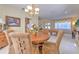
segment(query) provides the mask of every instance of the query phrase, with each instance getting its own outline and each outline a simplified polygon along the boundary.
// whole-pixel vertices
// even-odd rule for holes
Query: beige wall
[[[38,26],[38,15],[36,15],[32,17],[30,21],[30,23],[35,24]]]
[[[73,29],[74,30],[75,29],[74,25],[72,23],[76,21],[78,18],[79,17],[71,17],[69,18],[61,19],[61,21],[67,21],[71,22],[71,30],[64,30],[65,33],[71,33]],[[46,19],[43,19],[39,20],[39,26],[41,24],[48,23],[52,23],[51,29],[54,29],[55,27],[55,22],[59,22],[56,20],[50,20]]]
[[[21,26],[19,27],[10,27],[13,29],[17,31],[25,31],[25,17],[27,17],[26,12],[25,14],[24,10],[21,9],[14,6],[6,5],[0,5],[0,16],[5,24],[5,16],[8,16],[17,17],[21,19]],[[35,17],[32,17],[32,20],[29,21],[34,24],[38,24],[38,20],[37,19],[39,18]]]
[[[26,12],[25,14],[24,10],[18,8],[13,6],[7,5],[0,5],[0,16],[5,23],[5,16],[8,16],[17,17],[21,19],[21,26],[19,27],[12,27],[14,30],[19,31],[25,31],[25,17],[27,17]],[[34,16],[36,17],[32,17],[32,19],[30,21],[31,23],[39,25],[38,24],[44,23],[48,23],[48,22],[52,23],[52,26],[50,27],[54,28],[54,23],[56,23],[52,20],[42,19],[38,21],[38,16]]]
[[[24,31],[25,29],[24,30],[25,26],[24,28],[25,24],[25,20],[24,22],[25,18],[25,14],[24,11],[18,8],[10,6],[11,5],[0,5],[0,16],[5,23],[5,16],[8,16],[17,17],[21,19],[21,26],[19,27],[12,27],[14,30],[19,31]]]

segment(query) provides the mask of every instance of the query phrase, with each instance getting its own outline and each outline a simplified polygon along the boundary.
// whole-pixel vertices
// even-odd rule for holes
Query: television
[[[55,25],[55,29],[59,29],[62,30],[60,29],[66,30],[70,30],[71,28],[71,23],[69,22],[56,22]]]

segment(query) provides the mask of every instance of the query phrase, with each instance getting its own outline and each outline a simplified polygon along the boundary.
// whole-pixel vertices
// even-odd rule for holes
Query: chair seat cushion
[[[56,36],[51,36],[48,41],[48,42],[52,42],[56,43]]]

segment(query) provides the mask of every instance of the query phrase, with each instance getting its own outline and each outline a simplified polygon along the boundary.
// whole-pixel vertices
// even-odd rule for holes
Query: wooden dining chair
[[[9,54],[14,54],[15,53],[14,50],[13,44],[11,39],[9,35],[11,33],[16,32],[12,29],[8,29],[6,32],[9,39]]]
[[[8,45],[7,37],[6,37],[5,33],[1,31],[0,34],[0,48],[2,48]]]
[[[55,44],[54,42],[50,42],[46,41],[44,44],[43,49],[43,53],[48,54],[50,54],[59,53],[59,49],[60,45],[64,32],[61,30],[59,30],[55,40],[56,40]]]
[[[0,31],[0,53],[3,54],[8,54],[9,52],[10,43],[9,40],[8,36],[6,32]]]
[[[31,42],[30,37],[29,39],[29,34],[20,32],[14,32],[9,34],[10,38],[12,41],[14,49],[15,54],[31,54],[32,53]]]

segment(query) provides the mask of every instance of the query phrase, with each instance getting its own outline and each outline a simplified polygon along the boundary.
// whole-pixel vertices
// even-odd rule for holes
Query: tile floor
[[[68,34],[64,35],[64,36],[61,42],[60,49],[60,53],[67,54],[78,54],[79,52],[79,47],[76,43],[76,39],[72,39],[72,36],[70,35],[66,35]]]

